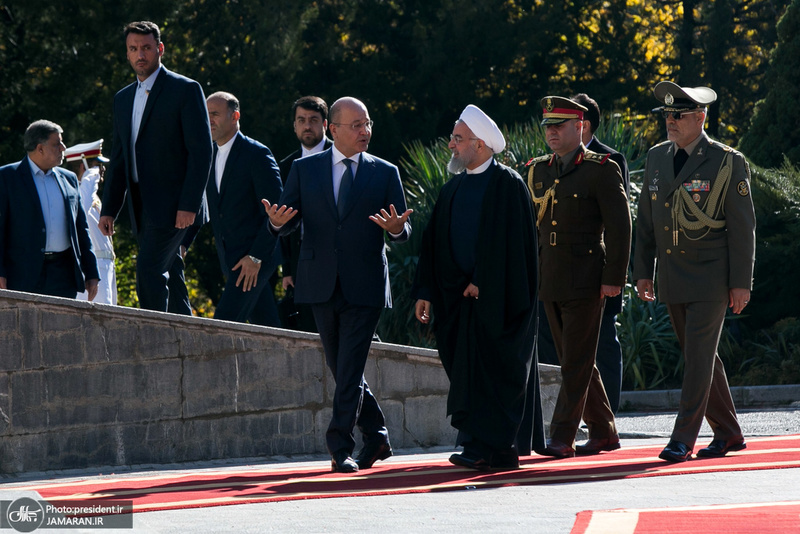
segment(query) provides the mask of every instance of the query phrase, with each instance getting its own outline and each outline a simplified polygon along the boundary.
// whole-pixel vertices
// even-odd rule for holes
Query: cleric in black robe
[[[545,447],[539,388],[538,366],[534,355],[537,321],[537,235],[532,205],[526,186],[518,173],[494,160],[493,155],[504,150],[505,140],[494,122],[475,106],[468,106],[455,125],[449,146],[454,155],[447,169],[456,174],[442,189],[423,237],[415,283],[416,315],[421,322],[428,323],[435,314],[433,325],[440,357],[451,384],[447,404],[452,425],[459,430],[458,445],[464,445],[464,453],[451,456],[451,463],[477,469],[519,467],[518,457]]]

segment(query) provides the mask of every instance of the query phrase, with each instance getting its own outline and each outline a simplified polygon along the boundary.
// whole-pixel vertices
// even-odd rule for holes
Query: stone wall
[[[7,473],[113,465],[130,465],[325,452],[324,433],[329,420],[333,387],[318,335],[126,308],[0,290],[0,472]],[[444,414],[448,382],[435,351],[374,342],[365,374],[385,413],[393,446],[398,449],[453,444],[455,433]],[[557,368],[542,365],[542,380],[546,422],[550,419],[559,381]]]

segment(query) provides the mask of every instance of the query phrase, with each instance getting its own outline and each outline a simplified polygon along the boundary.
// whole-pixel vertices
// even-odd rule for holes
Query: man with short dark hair
[[[128,60],[137,77],[137,81],[119,91],[114,98],[114,133],[111,157],[103,199],[100,227],[104,235],[111,236],[114,232],[114,222],[127,198],[133,230],[139,245],[137,261],[137,290],[140,306],[145,309],[175,312],[191,316],[191,308],[183,277],[183,261],[180,252],[187,230],[194,222],[201,207],[203,193],[208,179],[212,152],[208,116],[202,89],[197,82],[169,71],[161,63],[164,47],[158,26],[150,21],[128,23],[124,31]]]
[[[80,194],[77,175],[60,167],[66,147],[62,140],[62,127],[50,121],[40,120],[29,125],[24,134],[24,147],[28,156],[16,163],[0,167],[0,288],[75,299],[79,292],[87,291],[89,300],[93,300],[97,292],[99,275],[88,229],[86,216],[80,203]]]
[[[625,283],[630,252],[631,220],[619,166],[607,156],[588,151],[582,142],[585,107],[572,100],[558,96],[548,96],[541,100],[547,142],[553,154],[532,159],[527,182],[537,209],[540,250],[540,276],[539,297],[543,302],[561,367],[562,381],[550,428],[550,440],[541,454],[561,458],[613,450],[620,447],[614,416],[595,363],[595,355],[605,299],[619,295]],[[575,439],[582,418],[589,428],[589,441],[575,448]]]
[[[330,115],[334,144],[331,149],[294,161],[279,204],[264,202],[273,232],[285,235],[303,225],[304,235],[301,247],[295,296],[297,302],[311,305],[324,349],[327,362],[335,381],[331,422],[326,433],[327,446],[332,458],[332,470],[336,472],[354,472],[372,467],[375,461],[387,459],[392,453],[384,416],[363,375],[372,339],[383,307],[391,307],[391,294],[386,256],[385,233],[395,243],[406,241],[411,231],[404,194],[397,167],[366,152],[371,139],[373,123],[363,102],[351,97],[342,97],[333,104]],[[351,457],[355,446],[354,429],[357,425],[363,436],[365,445],[355,460]]]
[[[670,440],[658,457],[667,461],[682,462],[690,459],[704,416],[715,435],[709,446],[698,451],[697,457],[718,457],[746,448],[723,365],[717,351],[727,307],[739,315],[749,302],[755,258],[755,214],[750,188],[750,170],[743,154],[709,138],[704,130],[708,106],[716,101],[717,94],[708,87],[681,87],[670,81],[661,81],[654,88],[654,96],[662,105],[653,110],[664,116],[668,140],[653,147],[648,152],[642,191],[639,202],[633,275],[639,297],[646,301],[655,301],[654,274],[658,272],[658,299],[665,303],[684,355],[684,373],[679,410]]]
[[[297,159],[318,153],[330,148],[332,143],[325,134],[328,126],[328,106],[322,98],[310,95],[301,97],[292,104],[292,123],[294,132],[300,144],[299,148],[283,159],[279,163],[282,179],[286,183],[293,162]],[[303,231],[302,224],[299,230],[288,235],[280,238],[283,257],[283,275],[282,284],[285,291],[293,298]],[[317,332],[311,308],[307,305],[294,303],[294,315],[284,327],[310,332]]]
[[[287,178],[292,164],[296,159],[317,153],[328,149],[333,143],[325,136],[328,125],[328,107],[325,101],[320,97],[309,95],[300,98],[293,103],[291,112],[293,129],[300,144],[299,148],[280,161],[280,169],[284,182]]]
[[[276,305],[269,280],[281,259],[276,237],[267,228],[267,217],[261,204],[261,199],[277,202],[283,189],[277,164],[269,148],[241,133],[239,123],[241,115],[240,103],[234,95],[226,92],[216,92],[208,97],[207,104],[212,138],[214,142],[214,159],[206,189],[207,203],[219,257],[224,261],[225,287],[213,318],[241,322],[248,322],[270,326],[280,326]]]
[[[617,315],[622,312],[622,294],[606,299],[600,330],[596,359],[596,365],[598,369],[609,400],[612,411],[616,414],[619,409],[623,374],[623,358],[622,351],[616,330],[616,323]],[[623,154],[599,141],[595,134],[600,124],[600,108],[596,101],[584,93],[580,93],[570,98],[587,108],[584,118],[584,123],[582,139],[584,145],[587,149],[600,154],[609,154],[609,158],[619,166],[626,195],[630,199],[630,181],[627,161]]]

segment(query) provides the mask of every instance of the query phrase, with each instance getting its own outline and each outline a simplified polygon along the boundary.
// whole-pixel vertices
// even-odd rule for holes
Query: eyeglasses
[[[662,115],[664,119],[672,118],[674,120],[679,120],[685,116],[688,115],[703,112],[703,110],[693,110],[691,111],[662,111]]]
[[[369,120],[362,122],[356,122],[351,124],[335,123],[331,123],[339,126],[348,127],[354,131],[360,131],[362,128],[368,131],[372,130],[374,124],[374,120]]]
[[[458,145],[459,145],[466,140],[460,135],[455,135],[451,134],[450,137],[450,141],[453,142]],[[466,138],[469,140],[478,140],[478,138]]]

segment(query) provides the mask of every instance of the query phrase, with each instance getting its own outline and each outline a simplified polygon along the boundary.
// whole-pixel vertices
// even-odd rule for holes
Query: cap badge
[[[554,105],[552,100],[551,98],[547,98],[545,102],[545,108],[548,112],[552,112],[553,108],[554,110]]]
[[[672,94],[668,92],[665,95],[664,101],[666,105],[672,105],[674,102],[674,98]]]

